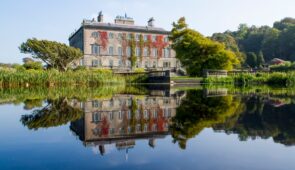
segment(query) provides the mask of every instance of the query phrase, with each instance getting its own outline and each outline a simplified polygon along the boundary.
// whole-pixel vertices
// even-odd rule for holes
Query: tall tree
[[[257,66],[257,56],[254,52],[251,52],[247,53],[246,63],[252,68],[258,67]]]
[[[38,40],[34,38],[33,39],[29,39],[25,42],[21,44],[19,48],[22,53],[28,53],[32,54],[32,57],[35,58],[39,59],[46,63],[48,67],[55,68],[61,71],[66,71],[71,63],[76,60],[82,57],[83,53],[79,49],[67,46],[66,44],[59,43],[54,41],[42,40]]]
[[[204,69],[222,69],[231,70],[235,64],[238,64],[239,62],[236,56],[232,51],[226,50],[224,45],[220,43],[207,38],[202,35],[198,32],[192,29],[189,29],[185,21],[185,17],[181,17],[177,23],[173,23],[173,27],[172,32],[170,38],[173,42],[172,47],[176,52],[176,56],[181,62],[186,69],[188,74],[192,76],[200,75]]]

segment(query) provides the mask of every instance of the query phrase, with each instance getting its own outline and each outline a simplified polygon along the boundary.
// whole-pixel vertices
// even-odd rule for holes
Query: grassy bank
[[[54,70],[20,70],[8,68],[4,69],[3,67],[0,71],[0,87],[11,87],[44,86],[96,86],[106,84],[125,84],[125,78],[122,76],[113,74],[110,70],[87,70],[73,71],[61,72]]]
[[[206,78],[202,81],[203,83],[210,84],[226,84],[245,85],[261,85],[265,84],[269,85],[286,86],[294,86],[295,84],[295,72],[274,72],[272,73],[258,73],[254,74],[244,73],[221,78],[212,77]]]

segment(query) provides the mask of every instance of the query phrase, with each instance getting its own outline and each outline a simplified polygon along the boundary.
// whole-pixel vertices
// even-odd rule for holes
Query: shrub
[[[42,63],[40,62],[36,62],[32,61],[34,62],[27,62],[23,64],[24,68],[26,69],[41,70],[43,69]]]

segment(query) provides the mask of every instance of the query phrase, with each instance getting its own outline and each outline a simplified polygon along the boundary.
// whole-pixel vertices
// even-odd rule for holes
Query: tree
[[[210,39],[205,37],[195,30],[189,29],[185,21],[184,17],[179,19],[177,23],[173,23],[173,27],[172,32],[170,38],[173,42],[172,47],[176,52],[176,56],[181,62],[186,69],[188,74],[191,76],[201,75],[202,71],[205,69],[222,69],[231,70],[235,64],[238,64],[239,62],[236,56],[232,51],[226,50],[224,45],[218,42],[216,42]]]
[[[46,63],[48,68],[55,68],[61,71],[66,71],[71,63],[76,60],[82,57],[83,53],[79,49],[67,46],[66,44],[59,43],[54,41],[42,40],[38,40],[34,38],[33,39],[29,39],[25,42],[21,44],[19,48],[22,53],[28,53],[32,54],[32,57],[35,58],[39,59]]]
[[[280,21],[275,22],[273,26],[275,28],[279,30],[283,30],[289,27],[290,26],[295,26],[295,19],[293,18],[287,17],[285,18]]]
[[[257,65],[256,63],[257,67],[262,67],[265,62],[264,57],[262,51],[260,51],[257,56]]]
[[[24,68],[29,69],[38,70],[42,70],[43,68],[42,63],[41,62],[37,62],[33,61],[34,62],[28,62],[23,64]]]
[[[295,25],[289,27],[283,31],[281,33],[278,39],[280,54],[282,56],[281,59],[289,60],[291,61],[295,61]]]
[[[79,119],[82,117],[84,113],[81,109],[72,107],[70,103],[67,98],[63,97],[58,99],[52,100],[48,100],[48,102],[46,106],[40,109],[38,109],[34,110],[32,114],[26,115],[22,115],[21,118],[21,122],[30,129],[32,129],[36,130],[40,128],[46,128],[58,126],[66,124],[71,121],[74,121]]]
[[[251,68],[255,68],[257,65],[257,57],[255,53],[254,52],[250,52],[248,53],[247,54],[246,62]]]

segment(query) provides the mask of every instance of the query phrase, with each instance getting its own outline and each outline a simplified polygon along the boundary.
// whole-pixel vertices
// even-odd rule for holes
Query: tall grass
[[[83,86],[94,86],[106,84],[125,84],[125,78],[122,76],[113,74],[111,70],[88,70],[60,72],[55,70],[27,70],[5,69],[1,68],[0,71],[0,87],[13,87],[36,86],[78,86],[76,85]]]
[[[223,77],[219,78],[213,77],[205,78],[202,83],[211,84],[226,84],[245,85],[260,85],[264,84],[282,86],[295,86],[295,72],[274,72],[272,73],[255,73],[257,74],[244,73],[233,75],[227,77]]]

